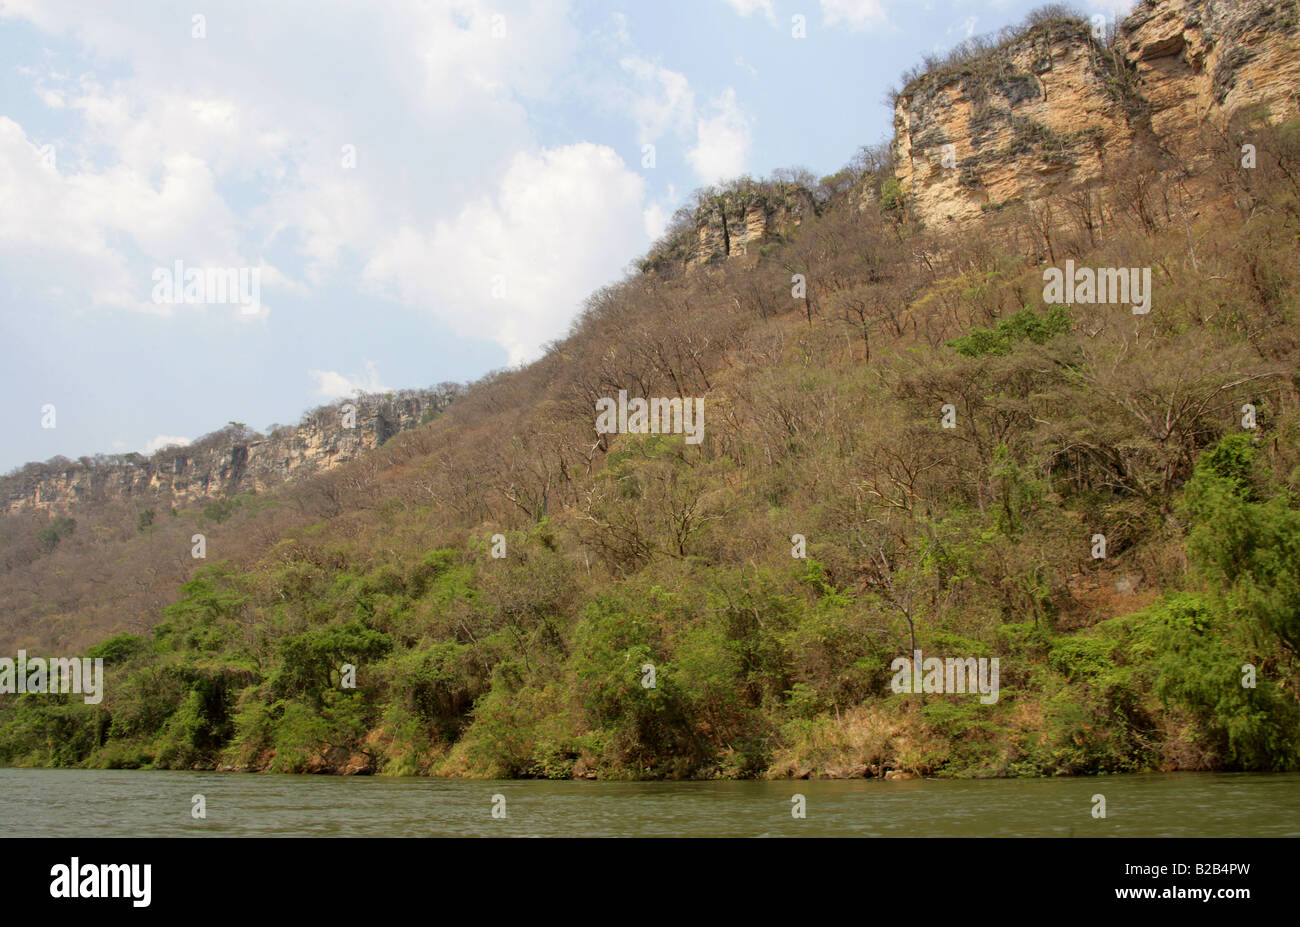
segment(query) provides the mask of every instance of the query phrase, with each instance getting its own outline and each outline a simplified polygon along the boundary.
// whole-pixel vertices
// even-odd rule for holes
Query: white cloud
[[[643,225],[647,238],[651,240],[656,240],[661,236],[668,226],[671,216],[669,210],[653,202],[643,210]]]
[[[182,447],[190,444],[191,440],[185,437],[166,435],[157,435],[146,443],[143,453],[146,455],[152,455],[156,452],[168,447]]]
[[[663,234],[670,222],[673,214],[679,206],[677,191],[673,184],[669,184],[663,196],[656,202],[649,203],[643,211],[643,225],[648,239],[655,242]]]
[[[682,136],[690,131],[696,110],[694,94],[686,77],[638,55],[629,55],[620,60],[620,67],[634,78],[635,85],[625,91],[627,99],[626,108],[638,124],[638,143],[653,142],[669,131]]]
[[[112,201],[124,178],[66,176],[42,161],[39,143],[27,137],[19,124],[0,115],[0,203],[0,266],[12,280],[27,284],[46,297],[70,291],[73,298],[82,296],[83,280],[94,280],[92,304],[131,306],[147,294],[145,277],[136,288],[124,268],[122,256],[109,241],[110,231],[98,218]]]
[[[711,102],[712,117],[699,116],[697,143],[687,154],[687,159],[702,182],[709,184],[741,174],[745,171],[752,142],[752,121],[737,103],[734,89],[729,88]]]
[[[313,284],[323,283],[345,250],[364,252],[366,242],[376,240],[385,226],[382,201],[377,201],[362,179],[353,172],[341,170],[330,164],[311,163],[300,168],[298,182],[280,191],[267,211],[270,238],[284,231],[296,235],[298,252],[306,259],[305,277]],[[367,155],[364,148],[358,155],[359,160]]]
[[[1122,18],[1131,13],[1140,0],[1087,0],[1087,5],[1090,9],[1112,14]]]
[[[139,0],[127,16],[97,4],[54,6],[30,0],[3,0],[0,23],[23,18],[46,34],[79,42],[83,54],[73,67],[22,70],[38,100],[75,118],[58,144],[56,170],[45,168],[33,154],[45,140],[0,116],[0,274],[38,304],[56,297],[68,308],[109,307],[168,313],[150,301],[152,268],[181,260],[190,266],[256,266],[285,289],[301,289],[289,272],[269,265],[263,252],[272,244],[304,264],[300,276],[319,287],[349,258],[365,260],[389,231],[407,221],[425,233],[498,178],[513,152],[536,147],[523,102],[547,95],[574,56],[578,35],[568,17],[568,0],[501,0],[489,10],[467,0],[407,0],[337,9],[322,23],[296,6],[210,14],[207,39],[192,39],[189,14],[177,16],[164,0]],[[346,142],[358,146],[358,169],[341,169],[339,151]],[[504,15],[505,38],[492,37],[493,16]],[[375,67],[357,65],[360,45],[369,50]]]
[[[883,0],[819,0],[824,26],[832,26],[842,23],[853,31],[860,31],[871,27],[884,25],[888,19]]]
[[[724,0],[736,12],[743,17],[747,17],[756,12],[761,12],[770,23],[776,22],[773,0]]]
[[[336,371],[308,370],[309,376],[316,381],[315,393],[325,398],[334,399],[351,396],[358,392],[381,393],[390,389],[381,383],[376,366],[372,361],[365,361],[365,374],[347,376]]]
[[[527,104],[579,85],[631,115],[641,142],[671,135],[700,179],[709,183],[745,171],[753,128],[731,89],[702,106],[685,75],[631,49],[625,17],[610,17],[612,48],[586,71],[567,0],[500,0],[489,7],[467,0],[399,0],[334,8],[325,16],[301,4],[209,13],[207,39],[191,39],[189,14],[178,15],[166,0],[138,0],[127,15],[107,5],[0,0],[0,23],[21,17],[63,46],[80,43],[83,55],[23,74],[61,126],[56,170],[41,165],[37,131],[0,115],[0,279],[23,288],[34,305],[95,306],[166,313],[150,301],[152,268],[181,260],[188,266],[260,266],[263,288],[293,293],[301,303],[330,288],[347,293],[355,266],[365,268],[362,282],[426,310],[457,333],[495,340],[515,362],[534,356],[542,343],[561,333],[587,293],[618,275],[666,224],[673,203],[646,197],[646,180],[606,147],[581,141],[544,150],[535,135]],[[309,372],[320,395],[378,386],[372,367],[368,373]],[[772,0],[728,0],[739,15],[775,16]],[[340,147],[356,145],[357,167],[341,167]],[[506,37],[491,37],[491,15],[505,15]],[[506,298],[491,298],[491,280],[505,277]]]
[[[210,162],[174,146],[168,134],[191,140],[213,125],[224,125],[232,110],[198,100],[160,99],[148,115],[135,114],[123,97],[105,94],[93,85],[82,85],[70,105],[84,114],[90,135],[112,152],[105,166],[96,166],[80,155],[77,145],[54,145],[53,165],[42,160],[40,146],[13,120],[0,116],[0,225],[0,269],[35,292],[80,306],[124,308],[166,314],[171,308],[150,302],[152,268],[182,259],[191,266],[261,266],[244,248],[233,211],[218,190],[218,178]]]
[[[490,338],[506,348],[512,364],[535,358],[541,346],[563,328],[590,292],[619,273],[632,256],[644,251],[649,242],[642,229],[646,183],[609,148],[584,142],[534,154],[523,152],[515,157],[495,193],[467,205],[458,215],[427,232],[406,223],[380,243],[365,270],[368,278],[393,291],[407,304],[424,307],[459,334]]]
[[[977,15],[971,15],[963,21],[959,23],[954,23],[947,31],[948,35],[957,32],[962,33],[964,39],[968,39],[974,36],[978,20]]]
[[[614,26],[613,38],[617,43],[625,45],[631,42],[631,38],[628,28],[628,23],[627,16],[620,12],[614,12],[611,16]]]
[[[622,97],[622,110],[631,114],[638,127],[638,143],[656,142],[666,134],[686,141],[693,135],[694,144],[686,153],[686,159],[701,180],[710,183],[742,173],[745,168],[752,143],[752,122],[737,101],[734,89],[729,87],[705,107],[697,106],[695,95],[686,76],[638,55],[626,55],[620,61],[620,66],[633,80],[631,85],[613,93]],[[652,205],[647,208],[646,228],[660,227],[658,214],[662,206]],[[738,56],[735,62],[756,77],[757,71]]]

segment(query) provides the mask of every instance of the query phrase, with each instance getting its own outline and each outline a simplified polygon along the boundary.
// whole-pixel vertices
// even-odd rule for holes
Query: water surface
[[[1189,773],[1016,780],[871,780],[723,782],[478,781],[123,770],[50,770],[0,769],[0,837],[67,836],[686,836],[761,837],[792,836],[877,837],[895,836],[1140,837],[1222,836],[1300,837],[1300,775]],[[207,818],[199,821],[190,815],[194,794],[206,797]],[[793,819],[791,799],[797,793],[806,797],[806,819]],[[1093,818],[1093,795],[1105,795],[1107,818]],[[505,796],[506,819],[491,817],[495,795]]]

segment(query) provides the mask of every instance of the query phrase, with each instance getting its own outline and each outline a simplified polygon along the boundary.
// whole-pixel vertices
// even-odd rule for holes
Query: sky
[[[884,92],[921,56],[1017,22],[1041,3],[1022,0],[502,0],[201,0],[184,6],[165,0],[0,0],[0,414],[0,473],[32,460],[155,449],[193,439],[235,420],[262,430],[361,389],[372,392],[476,379],[488,371],[529,362],[566,333],[589,293],[622,277],[698,187],[737,176],[799,166],[825,176],[892,132]],[[245,289],[218,290],[209,278],[183,301],[187,271],[243,270]],[[1128,0],[1081,0],[1073,5],[1084,14],[1122,15]]]

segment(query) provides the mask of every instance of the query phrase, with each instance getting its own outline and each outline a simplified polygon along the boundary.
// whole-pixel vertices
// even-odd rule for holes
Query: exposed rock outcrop
[[[1205,155],[1197,146],[1202,128],[1255,108],[1274,121],[1300,116],[1300,0],[1144,0],[1116,29],[1113,42],[1095,34],[1089,22],[1067,17],[1044,18],[976,54],[960,55],[913,78],[898,95],[895,108],[894,179],[881,201],[904,202],[927,227],[960,229],[984,212],[1017,201],[1031,203],[1101,182],[1109,165],[1136,152],[1165,158],[1176,170]],[[297,426],[264,436],[240,433],[143,458],[135,455],[30,465],[0,481],[0,505],[11,511],[27,508],[65,510],[83,501],[141,496],[185,503],[230,493],[262,490],[355,458],[442,408],[449,396],[432,391],[412,391],[394,398],[368,397],[358,403],[354,428],[343,428],[337,407],[320,411]],[[747,178],[701,192],[693,209],[679,212],[672,228],[641,264],[643,271],[692,270],[755,254],[763,244],[782,238],[819,208],[807,183],[788,173],[785,180],[756,181]],[[865,208],[876,201],[869,184],[854,193]]]
[[[1121,39],[1128,59],[1136,69],[1142,95],[1149,106],[1149,125],[1159,138],[1192,137],[1203,120],[1258,105],[1266,106],[1275,120],[1300,115],[1300,4],[1293,0],[1163,0],[1141,3],[1121,26]]]
[[[694,210],[675,232],[670,232],[642,263],[642,269],[650,271],[677,268],[692,269],[738,257],[755,254],[758,247],[764,243],[782,237],[814,213],[816,207],[811,191],[801,184],[778,182],[755,182],[746,180],[729,185],[723,189],[704,192]]]
[[[1296,116],[1300,88],[1300,9],[1297,0],[1146,0],[1119,26],[1114,42],[1102,41],[1086,22],[1065,18],[1046,20],[1005,38],[997,47],[917,75],[897,97],[895,112],[895,176],[916,217],[934,229],[963,223],[1013,200],[1030,201],[1095,184],[1108,164],[1136,152],[1177,156],[1181,168],[1203,153],[1197,144],[1201,127],[1213,119],[1217,125],[1246,108],[1262,104],[1273,121]]]
[[[699,207],[696,213],[697,246],[687,263],[693,266],[749,254],[751,250],[773,237],[778,237],[801,223],[804,217],[812,214],[814,207],[812,195],[806,188],[792,185],[771,185],[737,190],[717,195]]]
[[[9,511],[32,509],[65,512],[82,503],[131,498],[181,505],[240,492],[260,492],[277,485],[337,466],[385,443],[393,435],[414,427],[446,407],[453,394],[446,389],[405,391],[399,394],[364,396],[317,409],[295,427],[279,428],[265,436],[240,428],[226,428],[187,447],[163,449],[150,457],[133,454],[30,465],[0,480],[0,503]]]

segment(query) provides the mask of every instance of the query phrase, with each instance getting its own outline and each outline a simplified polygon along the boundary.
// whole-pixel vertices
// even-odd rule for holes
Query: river
[[[65,836],[629,836],[808,836],[841,837],[921,836],[1118,837],[1300,837],[1300,774],[1185,773],[1014,780],[875,780],[656,782],[475,781],[120,770],[0,769],[0,837]],[[195,795],[203,795],[207,818],[196,820],[191,811]],[[1104,795],[1106,818],[1093,817],[1094,795]],[[794,818],[792,797],[804,796],[806,817]]]

